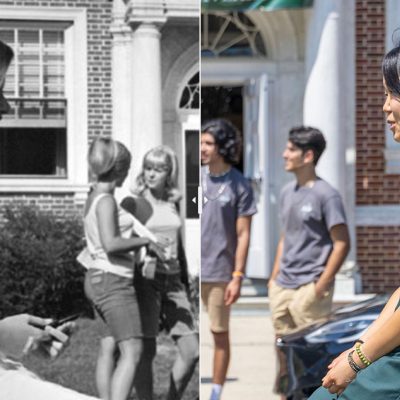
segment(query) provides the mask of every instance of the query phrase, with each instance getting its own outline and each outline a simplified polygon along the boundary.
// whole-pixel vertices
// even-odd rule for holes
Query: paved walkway
[[[270,316],[267,310],[246,311],[242,310],[233,310],[231,321],[231,344],[232,348],[230,368],[228,374],[228,378],[223,391],[222,400],[278,400],[279,396],[273,394],[272,389],[275,372],[275,357],[273,345],[274,337]],[[211,386],[212,350],[212,338],[209,331],[208,316],[202,311],[201,316],[201,354],[200,371],[201,377],[200,400],[209,400]]]

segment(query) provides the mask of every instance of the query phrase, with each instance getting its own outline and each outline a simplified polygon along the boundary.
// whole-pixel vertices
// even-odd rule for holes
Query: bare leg
[[[144,338],[143,341],[143,351],[135,376],[134,385],[136,389],[136,393],[139,400],[153,400],[153,374],[152,365],[156,352],[156,338]]]
[[[115,341],[112,337],[106,337],[101,340],[97,362],[96,369],[96,382],[98,393],[101,399],[106,400],[111,400],[111,381],[115,366],[115,358],[117,347]]]
[[[213,377],[213,383],[221,385],[225,383],[227,373],[230,360],[230,349],[229,332],[225,332],[219,333],[212,332],[213,335],[215,348],[214,349]]]
[[[170,386],[167,398],[169,400],[177,400],[181,399],[183,393],[193,373],[199,358],[199,342],[197,333],[179,337],[176,341],[179,352],[172,369],[172,372],[170,378]]]
[[[112,379],[111,386],[111,400],[127,400],[132,388],[137,367],[143,351],[143,343],[142,339],[132,338],[118,342],[118,346],[120,354]]]

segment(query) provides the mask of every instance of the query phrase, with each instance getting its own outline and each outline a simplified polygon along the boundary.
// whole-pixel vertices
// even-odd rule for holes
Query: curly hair
[[[218,148],[218,152],[223,158],[226,163],[231,164],[237,164],[239,161],[239,157],[242,143],[239,131],[231,122],[225,119],[219,118],[221,119],[214,119],[206,122],[202,125],[201,130],[202,133],[207,133],[212,135]]]
[[[136,179],[136,184],[133,190],[134,193],[141,196],[147,188],[144,176],[144,171],[149,162],[150,157],[151,158],[161,159],[160,164],[164,164],[166,166],[168,173],[165,190],[166,192],[166,197],[171,201],[175,201],[179,200],[181,196],[178,189],[178,163],[176,154],[169,146],[161,145],[151,149],[144,155],[141,170]]]
[[[324,137],[322,133],[317,129],[312,127],[298,126],[300,127],[295,127],[290,130],[288,140],[296,146],[301,149],[303,153],[309,150],[313,151],[313,162],[315,166],[326,147],[326,142]]]

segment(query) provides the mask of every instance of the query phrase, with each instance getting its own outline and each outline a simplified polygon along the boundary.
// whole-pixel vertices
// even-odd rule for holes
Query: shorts
[[[223,282],[215,283],[205,282],[201,282],[201,298],[204,305],[207,311],[209,317],[210,323],[210,330],[215,333],[221,333],[228,332],[229,330],[230,306],[226,306],[224,300],[224,296],[226,288],[228,283]]]
[[[138,303],[136,294],[132,284],[132,279],[127,278],[97,269],[90,269],[86,272],[85,281],[85,294],[101,317],[107,325],[111,334],[117,342],[133,338],[139,338],[143,337],[143,333]]]
[[[145,338],[157,337],[160,326],[160,320],[163,327],[174,339],[191,334],[197,334],[198,330],[185,287],[180,279],[180,273],[170,274],[160,273],[156,272],[154,279],[145,278],[138,269],[135,274],[134,284],[138,299],[142,325]]]
[[[334,288],[333,284],[322,299],[317,298],[315,290],[315,283],[313,282],[303,285],[295,289],[290,289],[282,287],[272,280],[269,291],[269,296],[272,319],[276,335],[280,336],[285,335],[327,316],[331,311]]]

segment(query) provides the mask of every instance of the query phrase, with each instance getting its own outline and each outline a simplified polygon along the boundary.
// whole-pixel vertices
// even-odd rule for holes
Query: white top
[[[99,269],[132,279],[134,270],[135,258],[133,252],[124,253],[112,255],[107,254],[104,249],[101,242],[96,213],[96,208],[100,199],[106,196],[113,196],[108,193],[101,193],[93,201],[84,219],[84,228],[87,246],[88,251],[92,259],[89,267]],[[118,221],[121,237],[125,238],[129,238],[132,236],[134,221],[131,215],[120,207],[118,205]]]

